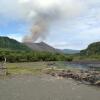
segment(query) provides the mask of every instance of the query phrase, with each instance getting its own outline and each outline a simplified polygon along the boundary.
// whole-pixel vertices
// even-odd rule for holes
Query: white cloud
[[[9,34],[5,35],[7,36],[20,42],[22,42],[22,36],[19,34]]]

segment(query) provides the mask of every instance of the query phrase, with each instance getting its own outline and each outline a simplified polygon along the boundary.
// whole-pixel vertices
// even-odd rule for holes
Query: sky
[[[0,0],[0,36],[7,36],[11,38],[13,38],[21,42],[22,42],[23,37],[27,34],[30,34],[30,32],[32,25],[34,28],[35,20],[43,15],[42,16],[46,15],[46,18],[50,20],[48,23],[49,25],[45,24],[47,25],[45,38],[44,38],[40,36],[38,40],[36,41],[43,41],[56,48],[63,49],[74,49],[78,50],[85,49],[90,43],[100,41],[100,0],[36,0],[8,0]],[[47,20],[43,17],[42,17],[45,23],[46,23]],[[53,12],[56,11],[57,13]]]

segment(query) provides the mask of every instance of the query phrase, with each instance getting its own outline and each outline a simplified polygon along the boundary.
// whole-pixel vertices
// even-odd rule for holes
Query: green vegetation
[[[7,68],[7,72],[12,75],[17,74],[41,74],[41,72],[44,68],[48,67],[42,62],[33,62],[35,63],[31,62],[33,63],[29,62],[30,63],[26,62],[27,63],[23,62],[25,63],[8,63],[6,64]]]
[[[67,56],[66,55],[57,53],[43,52],[29,51],[31,52],[24,51],[20,51],[10,50],[0,49],[0,59],[3,60],[5,56],[7,60],[7,62],[27,62],[42,61],[72,61],[72,58]]]

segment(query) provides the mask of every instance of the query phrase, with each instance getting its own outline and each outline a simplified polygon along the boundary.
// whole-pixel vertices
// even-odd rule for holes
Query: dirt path
[[[26,75],[22,76],[17,76],[12,78],[6,79],[0,79],[0,100],[100,100],[100,89],[95,87],[88,86],[83,84],[78,84],[72,80],[70,79],[58,79],[54,77],[48,76],[42,75],[44,76],[37,76]]]

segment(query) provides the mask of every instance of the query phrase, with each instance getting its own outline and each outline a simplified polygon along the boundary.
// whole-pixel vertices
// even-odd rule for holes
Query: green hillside
[[[13,39],[11,39],[7,37],[0,37],[0,49],[4,49],[13,50],[18,50],[25,51],[29,51],[32,50],[25,45]]]
[[[84,55],[100,55],[100,42],[97,42],[90,44],[87,49],[81,51],[80,53]]]

